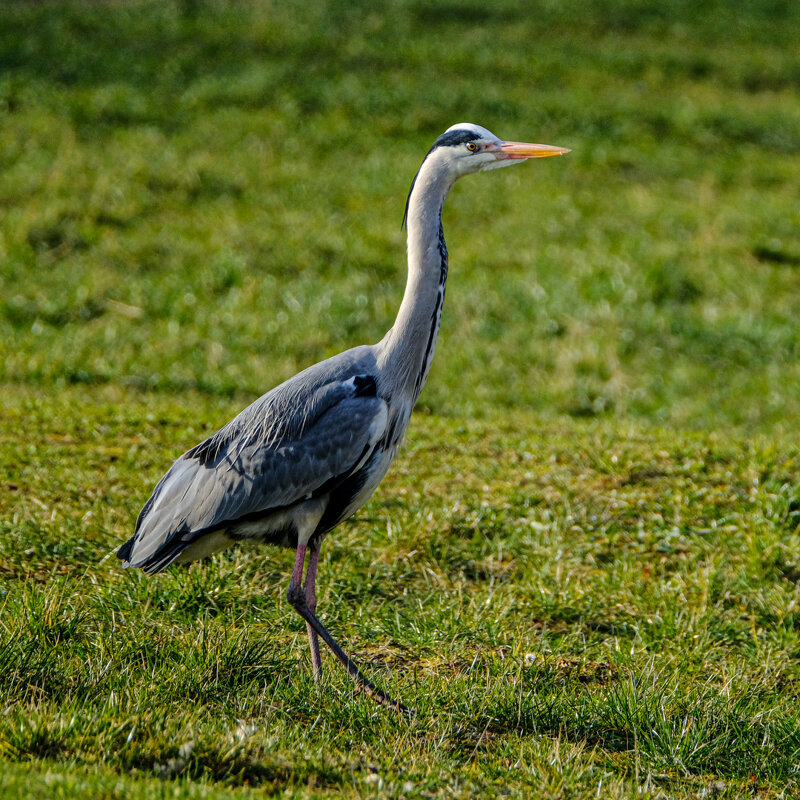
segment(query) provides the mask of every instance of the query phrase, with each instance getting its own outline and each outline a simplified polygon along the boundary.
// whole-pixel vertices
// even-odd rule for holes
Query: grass
[[[8,588],[3,603],[2,695],[15,699],[2,716],[2,756],[66,787],[76,781],[102,787],[114,775],[126,776],[114,791],[152,796],[163,779],[175,779],[190,793],[258,787],[262,793],[371,795],[382,789],[391,795],[593,796],[602,781],[608,796],[626,797],[639,786],[652,796],[688,797],[721,784],[720,796],[777,796],[796,787],[800,739],[798,716],[798,452],[797,446],[628,428],[595,421],[564,421],[539,430],[529,413],[517,413],[501,424],[424,418],[384,489],[355,523],[340,529],[322,560],[324,617],[380,682],[418,709],[416,720],[398,720],[354,693],[343,671],[327,659],[324,687],[317,693],[308,670],[304,630],[284,601],[291,554],[240,550],[154,580],[119,570],[109,550],[128,528],[142,492],[176,448],[197,438],[196,420],[231,411],[198,395],[189,410],[162,396],[97,392],[87,406],[80,389],[53,399],[24,394],[12,407],[13,429],[43,459],[22,460],[5,479],[12,483],[0,557]],[[4,781],[27,788],[32,775],[12,770]],[[12,462],[17,443],[4,437],[4,463]],[[54,473],[49,463],[62,463],[69,452],[73,469]]]
[[[798,8],[792,3],[639,2],[482,3],[187,3],[5,3],[0,28],[0,788],[3,797],[520,797],[783,798],[800,795],[800,556],[800,347],[798,343],[800,130]],[[327,541],[321,564],[320,615],[373,678],[419,711],[412,721],[397,720],[358,695],[329,657],[320,691],[311,682],[304,628],[285,602],[290,553],[239,549],[156,578],[121,571],[114,558],[149,490],[177,453],[209,434],[255,396],[310,362],[379,336],[390,326],[403,286],[401,216],[409,181],[432,138],[460,118],[482,123],[503,136],[572,147],[570,156],[464,181],[449,200],[444,219],[453,268],[437,358],[404,452],[369,505]]]
[[[636,787],[681,798],[724,783],[724,797],[747,791],[774,797],[794,786],[800,753],[797,589],[798,565],[798,447],[631,428],[593,421],[564,421],[537,432],[537,418],[519,412],[501,424],[420,418],[412,441],[381,493],[355,523],[341,529],[322,557],[324,617],[379,681],[418,709],[415,721],[400,721],[353,693],[344,672],[327,660],[323,691],[316,692],[307,669],[304,630],[283,600],[292,555],[241,550],[156,579],[120,571],[109,553],[137,511],[142,485],[154,479],[175,448],[197,438],[196,420],[232,411],[197,395],[188,409],[160,395],[99,394],[87,405],[79,389],[48,399],[23,393],[10,412],[16,435],[54,464],[70,458],[72,469],[55,473],[38,459],[21,459],[5,479],[10,490],[0,555],[8,589],[3,604],[2,694],[15,700],[2,715],[2,755],[16,764],[34,761],[35,773],[102,786],[109,773],[138,778],[130,790],[150,797],[164,778],[179,779],[188,796],[206,786],[304,794],[406,794],[591,796],[603,781],[609,796],[627,796]],[[3,442],[5,463],[12,463],[19,439]],[[27,788],[31,775],[3,780]]]

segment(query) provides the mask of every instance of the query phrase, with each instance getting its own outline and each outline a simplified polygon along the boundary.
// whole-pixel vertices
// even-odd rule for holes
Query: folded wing
[[[385,433],[388,407],[378,395],[374,377],[362,374],[324,384],[311,393],[293,392],[290,384],[264,396],[218,432],[183,455],[163,477],[139,515],[135,534],[117,553],[128,564],[153,572],[165,568],[201,535],[224,528],[238,521],[288,509],[307,499],[328,493],[364,465]]]

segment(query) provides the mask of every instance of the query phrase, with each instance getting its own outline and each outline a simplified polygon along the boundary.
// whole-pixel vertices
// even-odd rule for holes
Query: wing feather
[[[309,392],[293,392],[291,384],[284,384],[282,397],[272,390],[209,439],[188,451],[171,466],[140,513],[134,537],[120,549],[119,556],[131,565],[154,571],[169,565],[196,537],[196,533],[220,529],[239,519],[284,509],[346,478],[361,463],[384,434],[387,421],[386,403],[377,395],[375,378],[363,374],[328,382]]]

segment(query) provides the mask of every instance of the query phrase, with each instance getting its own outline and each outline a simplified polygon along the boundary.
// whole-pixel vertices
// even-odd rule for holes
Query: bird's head
[[[445,195],[459,177],[469,174],[509,166],[530,158],[540,158],[570,153],[569,149],[550,145],[503,141],[484,127],[471,123],[459,123],[449,128],[437,138],[414,179],[408,196],[403,223],[407,220],[412,195],[423,170],[435,182],[441,179]]]
[[[571,151],[565,148],[539,144],[503,141],[485,128],[471,123],[458,123],[450,128],[436,140],[428,156],[436,155],[444,160],[456,178],[467,174],[509,166],[530,158],[540,158],[565,154]]]

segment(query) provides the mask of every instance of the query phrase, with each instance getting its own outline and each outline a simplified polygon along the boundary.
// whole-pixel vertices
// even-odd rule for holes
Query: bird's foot
[[[367,678],[350,658],[344,652],[309,607],[305,591],[301,584],[292,582],[287,591],[287,599],[290,604],[306,621],[312,644],[312,657],[315,679],[319,670],[318,658],[314,659],[314,638],[311,634],[319,635],[337,658],[345,667],[359,690],[363,692],[378,703],[406,715],[411,716],[415,713],[402,703],[388,696]]]
[[[416,710],[408,707],[401,702],[387,695],[370,682],[355,679],[355,691],[362,692],[380,705],[384,706],[399,714],[403,715],[410,718],[416,717]]]

